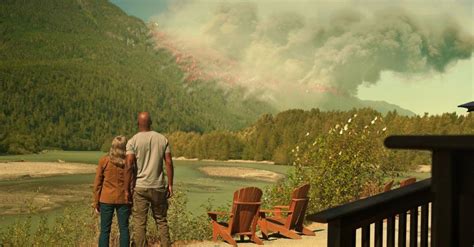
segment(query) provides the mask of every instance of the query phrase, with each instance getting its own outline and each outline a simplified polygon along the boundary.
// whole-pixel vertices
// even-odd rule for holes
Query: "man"
[[[136,180],[133,195],[133,243],[137,246],[146,246],[146,232],[147,216],[149,208],[151,208],[153,217],[156,223],[160,237],[161,246],[171,246],[169,231],[166,215],[167,215],[168,203],[167,199],[171,197],[173,193],[173,165],[170,147],[168,141],[163,135],[151,130],[151,118],[149,112],[141,112],[138,116],[138,124],[139,132],[128,141],[127,146],[127,163],[134,166]],[[165,159],[167,180],[167,185],[164,177],[163,168],[163,161]]]

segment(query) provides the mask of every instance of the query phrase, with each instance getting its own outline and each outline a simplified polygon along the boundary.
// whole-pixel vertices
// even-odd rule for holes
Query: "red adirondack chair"
[[[301,233],[305,235],[315,236],[314,232],[308,229],[303,226],[306,211],[309,199],[307,196],[310,186],[308,183],[297,188],[293,191],[291,201],[289,206],[275,206],[273,210],[260,210],[258,224],[262,232],[263,238],[268,239],[268,232],[277,232],[287,237],[294,239],[302,239],[297,233]],[[274,217],[268,217],[266,213],[273,213]],[[285,218],[282,213],[287,213]]]
[[[412,184],[416,182],[416,178],[414,177],[410,177],[412,178],[408,178],[404,180],[400,181],[400,187],[402,187]]]
[[[263,245],[262,240],[255,235],[259,209],[261,204],[260,200],[263,192],[258,188],[254,187],[246,187],[238,190],[234,192],[233,203],[231,212],[208,212],[208,216],[210,217],[213,230],[213,240],[217,242],[217,237],[221,236],[225,241],[234,246],[238,246],[236,242],[233,238],[234,235],[239,235],[242,241],[246,235],[249,237],[251,241],[255,242],[256,244]],[[229,215],[229,222],[217,222],[217,215]]]
[[[392,180],[388,182],[384,185],[383,190],[383,192],[387,192],[391,190],[393,186],[394,180]]]

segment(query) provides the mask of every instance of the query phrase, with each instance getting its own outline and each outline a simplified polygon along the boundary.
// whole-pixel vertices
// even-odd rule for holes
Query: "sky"
[[[453,59],[435,71],[427,71],[433,68],[427,65],[415,71],[400,69],[387,69],[381,68],[377,79],[365,81],[364,80],[355,82],[350,87],[350,93],[363,100],[371,100],[384,101],[412,111],[421,115],[426,112],[430,114],[440,114],[446,112],[456,112],[460,114],[465,114],[465,110],[456,106],[474,100],[474,54],[467,59]],[[260,13],[276,11],[288,8],[305,15],[311,12],[307,10],[317,7],[330,11],[337,8],[356,8],[361,12],[377,12],[379,8],[388,7],[402,7],[416,14],[421,21],[431,22],[435,21],[434,26],[442,26],[453,19],[462,31],[471,37],[470,42],[474,43],[474,1],[466,0],[415,0],[409,1],[367,0],[342,0],[329,2],[325,1],[306,1],[300,0],[294,1],[289,8],[288,1],[256,0]],[[180,25],[187,32],[195,28],[187,20],[208,18],[203,9],[214,7],[219,1],[202,0],[190,1],[173,1],[180,9],[174,12],[170,11],[171,1],[161,0],[111,0],[111,2],[119,6],[127,13],[147,21],[154,19],[167,22],[171,15],[175,15],[177,20],[170,20],[168,26],[176,28]],[[316,72],[306,73],[306,78],[313,80],[319,79],[325,73],[324,64],[314,63],[313,68],[317,68]],[[326,81],[322,80],[322,85],[334,85],[331,78]],[[354,32],[347,37],[351,38],[360,36],[360,32]],[[317,52],[322,56],[329,54],[320,48]],[[328,65],[334,67],[334,61],[326,60]],[[282,63],[288,64],[288,59],[284,59]],[[340,53],[336,56],[343,56],[348,54]],[[278,86],[282,88],[288,85],[283,84]],[[324,11],[319,10],[319,14],[323,15]],[[369,26],[368,22],[360,26]],[[217,25],[213,19],[212,25]],[[339,68],[338,72],[346,68]],[[190,12],[185,11],[187,6]],[[210,23],[205,23],[208,27]],[[231,18],[236,16],[227,16]]]
[[[168,4],[168,0],[109,0],[113,3],[118,6],[128,14],[139,18],[147,22],[151,16],[157,15],[166,10]]]
[[[455,107],[461,104],[474,101],[474,81],[473,77],[474,65],[474,61],[471,56],[471,59],[458,62],[449,69],[445,74],[433,75],[429,77],[416,79],[409,79],[400,77],[389,72],[382,74],[382,78],[376,85],[366,86],[359,86],[358,98],[372,100],[382,100],[393,103],[403,108],[408,109],[422,116],[426,111],[430,114],[440,114],[446,112],[455,112],[459,114],[466,114],[466,109]],[[412,83],[413,80],[417,80],[417,83]]]
[[[472,101],[474,101],[474,55],[468,60],[462,60],[450,65],[445,74],[439,74],[418,78],[413,78],[409,79],[394,75],[394,73],[383,73],[382,78],[375,86],[359,86],[358,97],[362,99],[379,100],[384,100],[398,105],[421,115],[427,112],[431,114],[440,114],[446,112],[455,112],[459,114],[466,114],[466,110],[455,106]],[[473,35],[474,33],[474,1],[438,1],[434,0],[427,4],[426,11],[430,12],[430,8],[434,7],[450,9],[451,4],[458,5],[462,10],[458,13],[461,17],[461,22],[466,31]],[[412,83],[412,80],[417,80],[419,83]],[[423,1],[412,1],[424,4]]]

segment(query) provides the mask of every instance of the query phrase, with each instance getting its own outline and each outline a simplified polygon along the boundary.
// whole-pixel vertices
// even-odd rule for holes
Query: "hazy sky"
[[[473,77],[474,67],[474,60],[472,55],[470,59],[458,60],[448,65],[443,73],[426,73],[414,76],[406,76],[402,74],[384,70],[376,83],[365,83],[358,86],[356,96],[361,99],[374,100],[380,100],[395,104],[419,114],[427,112],[431,114],[437,114],[445,112],[452,112],[465,113],[463,109],[457,108],[457,105],[474,100],[474,81]],[[356,6],[360,9],[396,5],[401,6],[421,16],[435,16],[444,10],[449,17],[456,20],[463,29],[473,37],[474,33],[474,1],[468,0],[414,0],[410,1],[376,0],[369,1],[361,0],[341,0],[339,1],[332,1],[329,5],[328,1],[296,1],[295,8],[303,9],[307,6],[324,6],[339,7]],[[110,0],[129,14],[136,16],[146,21],[154,16],[158,16],[167,11],[168,1],[164,0]],[[259,7],[283,5],[288,4],[288,1],[278,0],[258,0]],[[439,19],[441,24],[446,20]]]
[[[456,107],[458,105],[472,101],[474,101],[474,81],[473,77],[474,65],[474,61],[472,56],[470,60],[463,60],[458,62],[454,65],[444,74],[438,74],[431,76],[417,79],[413,78],[409,79],[397,76],[390,72],[383,72],[381,80],[375,85],[367,86],[360,86],[358,94],[360,99],[383,100],[395,104],[421,115],[427,112],[430,114],[437,114],[445,112],[467,113],[465,109]],[[416,79],[416,83],[412,82]]]
[[[160,13],[165,10],[168,4],[168,0],[109,0],[124,10],[127,14],[135,16],[147,22],[149,18]]]
[[[465,109],[455,107],[460,104],[474,101],[474,60],[472,56],[469,60],[461,60],[450,66],[444,74],[437,74],[425,77],[408,79],[397,76],[390,72],[383,73],[380,81],[375,85],[365,87],[360,85],[358,95],[361,99],[382,100],[396,104],[404,108],[409,109],[418,114],[422,114],[426,112],[433,114],[456,111],[458,113],[466,113]],[[417,8],[425,12],[430,12],[437,9],[453,9],[452,13],[457,13],[461,24],[470,35],[474,35],[474,1],[468,0],[461,1],[451,0],[431,0],[427,1],[405,1],[409,3],[415,3]],[[412,83],[415,79],[417,83]]]

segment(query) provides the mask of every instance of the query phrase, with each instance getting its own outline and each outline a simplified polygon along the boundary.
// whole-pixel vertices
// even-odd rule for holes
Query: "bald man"
[[[171,246],[168,224],[166,218],[168,207],[168,198],[173,195],[173,165],[170,147],[167,138],[161,134],[151,130],[152,121],[149,112],[141,112],[138,116],[138,126],[139,132],[130,139],[127,144],[127,163],[135,167],[135,186],[133,196],[133,242],[135,246],[147,246],[146,235],[147,216],[149,208],[151,208],[153,217],[156,223],[160,237],[161,246]],[[166,165],[166,172],[167,180],[165,179],[163,171],[163,160]]]

